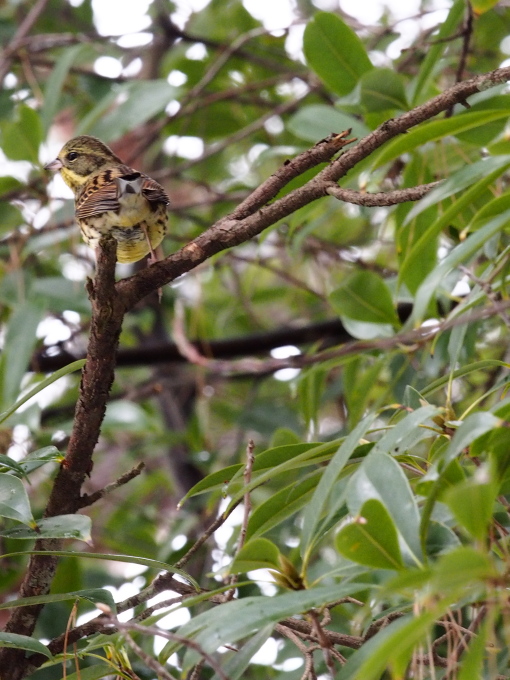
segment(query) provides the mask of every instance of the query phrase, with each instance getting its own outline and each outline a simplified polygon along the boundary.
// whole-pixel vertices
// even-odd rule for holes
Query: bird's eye
[[[77,158],[79,154],[77,152],[71,151],[73,152],[69,152],[66,157],[68,161],[73,161]]]

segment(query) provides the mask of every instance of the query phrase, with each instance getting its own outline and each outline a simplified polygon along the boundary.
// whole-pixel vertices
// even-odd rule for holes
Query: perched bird
[[[48,170],[58,171],[75,196],[75,213],[84,241],[93,248],[97,246],[102,235],[110,234],[117,240],[117,261],[124,263],[136,262],[150,253],[152,262],[157,260],[154,251],[164,238],[167,225],[167,209],[169,198],[161,185],[146,175],[124,164],[106,144],[91,136],[82,135],[72,139],[65,144],[55,160],[45,166]]]

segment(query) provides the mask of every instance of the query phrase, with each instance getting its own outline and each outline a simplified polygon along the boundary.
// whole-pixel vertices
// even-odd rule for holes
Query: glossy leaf
[[[261,568],[279,568],[279,551],[275,544],[264,538],[253,538],[246,543],[236,555],[229,571],[232,574],[254,570]]]
[[[381,153],[377,155],[373,161],[374,170],[386,163],[427,143],[433,142],[448,136],[478,127],[488,123],[508,117],[510,111],[497,109],[464,113],[446,119],[436,120],[421,124],[415,129],[410,130],[407,134],[399,137],[385,145]]]
[[[445,45],[442,41],[448,38],[455,33],[463,20],[465,12],[465,5],[463,0],[455,0],[450,9],[447,18],[439,25],[439,29],[437,33],[437,38],[433,43],[428,45],[425,56],[421,64],[418,76],[413,84],[414,97],[413,98],[414,104],[417,104],[422,96],[422,92],[426,88],[437,65],[445,51]]]
[[[397,532],[392,520],[383,504],[378,499],[372,499],[365,502],[357,515],[347,524],[342,527],[336,537],[335,541],[337,549],[344,557],[361,564],[375,568],[386,569],[399,569],[404,566],[399,546]]]
[[[24,404],[30,399],[57,380],[66,375],[81,369],[85,365],[85,360],[82,359],[74,362],[57,371],[47,378],[41,381],[33,388],[21,397],[17,402],[4,412],[0,414],[0,423],[4,422]]]
[[[399,321],[392,299],[391,293],[383,279],[372,271],[358,271],[347,278],[345,282],[330,295],[330,301],[337,313],[342,317],[348,317],[355,320],[376,323],[398,325]]]
[[[2,144],[2,148],[5,154],[9,159],[17,161],[23,160],[28,161],[34,164],[38,164],[38,158],[39,148],[42,141],[42,127],[39,115],[34,109],[24,104],[18,106],[16,121],[4,121],[0,126]]]
[[[316,104],[314,105],[304,106],[297,111],[289,121],[287,126],[290,131],[298,137],[306,141],[316,142],[321,139],[326,137],[332,133],[337,133],[349,129],[353,130],[350,136],[360,139],[370,133],[369,128],[358,119],[330,106],[320,105]]]
[[[330,495],[339,476],[345,465],[359,444],[360,440],[365,434],[373,421],[373,416],[367,416],[346,438],[332,458],[324,472],[309,504],[304,514],[301,547],[301,554],[304,556],[317,539],[317,531],[325,511],[331,503]]]
[[[243,638],[250,633],[267,625],[276,623],[284,618],[305,612],[311,608],[354,594],[363,588],[362,584],[350,582],[336,585],[313,588],[309,590],[284,593],[271,598],[248,597],[227,603],[220,609],[213,609],[200,614],[176,631],[180,636],[189,636],[197,642],[201,648],[210,653],[214,652],[224,643],[231,643]],[[177,645],[172,644],[167,647],[165,654],[166,659]],[[188,661],[189,666],[193,662],[194,657],[190,657]]]
[[[373,69],[364,73],[361,79],[361,103],[368,112],[374,112],[387,111],[397,109],[407,110],[408,106],[404,87],[404,83],[400,75],[395,70],[384,68]]]
[[[336,14],[323,12],[318,12],[307,25],[304,36],[304,52],[308,63],[330,89],[340,96],[346,95],[353,90],[362,75],[373,68],[361,41],[353,30]]]
[[[494,505],[498,491],[498,485],[491,479],[487,469],[479,468],[473,477],[457,484],[447,492],[443,501],[449,506],[460,525],[470,533],[475,538],[481,541],[485,537],[494,512]]]
[[[0,373],[2,389],[2,405],[4,409],[15,400],[19,393],[22,378],[29,364],[31,355],[37,341],[36,330],[44,312],[43,305],[32,302],[25,302],[16,308],[10,319],[5,341],[5,346],[0,361]]]
[[[414,324],[418,325],[422,321],[432,297],[448,273],[455,267],[468,260],[492,237],[498,233],[510,219],[510,211],[506,211],[488,222],[478,231],[470,236],[463,242],[454,248],[451,252],[428,276],[417,291],[412,317]]]
[[[48,538],[75,539],[90,542],[91,538],[91,522],[90,518],[83,515],[60,515],[60,516],[45,518],[37,521],[35,528],[23,527],[11,529],[0,529],[0,536],[13,539],[33,539]]]
[[[108,606],[114,614],[116,610],[115,602],[110,591],[105,589],[95,588],[97,589],[87,589],[63,593],[59,593],[36,596],[21,598],[0,604],[0,609],[5,609],[66,601],[80,599],[88,601],[94,604],[98,603],[102,603]]]
[[[0,516],[12,519],[33,527],[35,523],[32,513],[29,500],[23,483],[17,478],[9,474],[0,474]]]
[[[283,522],[287,518],[299,511],[303,506],[307,505],[313,492],[316,488],[322,473],[319,471],[302,480],[300,483],[291,485],[275,493],[266,501],[254,509],[249,520],[247,530],[247,539],[249,540],[266,532]]]
[[[35,654],[42,654],[48,658],[52,658],[52,655],[48,648],[36,639],[23,635],[5,632],[0,632],[0,647],[8,647],[16,649],[21,649],[29,651]]]

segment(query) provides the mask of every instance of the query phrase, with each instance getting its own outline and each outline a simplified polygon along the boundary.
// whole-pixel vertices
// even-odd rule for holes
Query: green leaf
[[[64,367],[38,383],[35,387],[30,390],[6,411],[0,414],[0,424],[4,422],[25,403],[55,381],[68,374],[81,369],[85,364],[85,360],[78,360]]]
[[[414,95],[413,96],[413,106],[419,102],[422,93],[429,85],[430,79],[441,58],[447,49],[448,42],[443,41],[455,34],[457,28],[463,20],[465,12],[465,4],[464,0],[455,0],[451,8],[445,21],[440,24],[439,31],[433,38],[431,44],[428,44],[425,57],[422,62],[418,76],[413,84]]]
[[[386,144],[383,149],[372,161],[372,167],[376,169],[400,156],[413,150],[420,146],[440,139],[446,136],[451,135],[480,126],[509,116],[509,110],[496,109],[463,113],[446,119],[436,120],[421,124],[416,129],[410,130],[407,134],[400,136]]]
[[[35,523],[30,506],[30,503],[24,485],[18,478],[8,474],[0,474],[0,516],[9,518],[23,523],[29,526],[33,527]]]
[[[274,626],[270,624],[259,631],[255,634],[241,647],[224,663],[222,663],[222,669],[229,680],[238,680],[243,677],[243,674],[246,670],[252,658],[267,640],[271,634]],[[221,680],[219,675],[215,674],[211,680]]]
[[[27,636],[4,632],[0,632],[0,647],[6,647],[27,650],[33,653],[42,654],[46,657],[51,659],[52,655],[48,648],[39,641]]]
[[[34,164],[38,164],[38,159],[39,147],[42,141],[43,135],[41,122],[38,112],[24,104],[20,104],[17,109],[17,117],[14,122],[8,121],[3,121],[0,126],[2,145],[2,149],[6,156],[11,159],[17,161],[28,161]]]
[[[249,520],[246,536],[247,540],[251,540],[255,537],[263,534],[279,524],[302,508],[309,500],[313,490],[316,488],[318,479],[322,476],[322,470],[313,473],[297,483],[287,486],[271,495],[269,499],[257,507],[252,513]]]
[[[430,425],[433,417],[441,413],[441,409],[432,405],[425,405],[406,415],[394,425],[390,427],[386,433],[376,442],[371,452],[372,456],[378,453],[391,453],[400,454],[404,452],[426,437],[430,436],[430,431],[422,425]]]
[[[498,4],[498,0],[472,0],[472,6],[474,11],[476,15],[480,15],[488,11],[493,8]]]
[[[373,68],[361,41],[354,31],[336,14],[324,12],[317,12],[306,27],[304,35],[304,52],[308,64],[332,91],[341,96],[347,95],[354,89],[362,75]]]
[[[271,597],[252,596],[225,603],[222,607],[202,612],[177,630],[178,635],[195,640],[202,649],[209,653],[214,653],[222,644],[235,642],[270,624],[274,624],[284,618],[298,614],[356,593],[365,588],[366,584],[351,582],[314,588],[308,590],[289,592]],[[166,659],[178,647],[180,643],[170,643],[165,650]],[[188,660],[189,667],[194,661],[192,656]]]
[[[230,485],[229,491],[233,495],[229,508],[243,498],[246,492],[250,491],[268,480],[297,469],[319,464],[330,457],[338,446],[337,440],[321,444],[291,445],[268,450],[255,458],[251,483],[247,485]]]
[[[370,130],[358,119],[340,111],[330,106],[320,105],[317,104],[300,107],[298,111],[291,117],[287,124],[287,129],[301,139],[308,141],[315,142],[335,132],[337,133],[344,130],[351,129],[352,131],[351,135],[359,139],[369,134]]]
[[[462,654],[460,661],[460,667],[457,673],[457,680],[480,680],[483,676],[483,663],[486,656],[487,630],[488,626],[485,620],[477,630],[477,634],[471,637],[467,651]]]
[[[350,275],[341,286],[331,293],[329,299],[336,312],[342,317],[346,317],[365,322],[398,325],[400,323],[394,306],[391,294],[384,280],[377,273],[366,270],[360,270]]]
[[[471,235],[463,242],[454,248],[449,254],[427,277],[418,290],[415,299],[411,320],[415,327],[422,322],[430,301],[448,273],[454,268],[468,260],[474,255],[478,253],[483,244],[499,232],[510,219],[510,211],[506,211],[488,222],[478,231]]]
[[[510,166],[510,155],[493,156],[465,166],[455,172],[413,206],[408,214],[404,224],[408,223],[413,218],[429,207],[434,205],[474,184],[476,189],[475,193],[465,192],[454,202],[457,209],[453,214],[449,214],[447,220],[443,220],[442,226],[448,224],[454,214],[458,214],[475,198]],[[448,209],[446,212],[451,213]]]
[[[361,421],[347,437],[336,452],[322,475],[312,498],[305,511],[303,521],[303,527],[300,546],[302,556],[306,555],[322,533],[318,528],[327,507],[330,502],[330,495],[340,474],[351,456],[359,445],[361,439],[370,427],[375,416],[371,415]]]
[[[179,502],[179,508],[189,498],[210,491],[219,489],[227,485],[238,472],[245,467],[241,464],[236,464],[210,474],[193,486]]]
[[[15,539],[35,539],[48,538],[75,539],[90,542],[91,538],[91,522],[90,518],[83,515],[75,515],[69,514],[46,518],[37,521],[35,529],[27,527],[23,527],[6,530],[0,528],[0,536]]]
[[[386,68],[373,69],[363,74],[361,81],[361,103],[368,112],[377,112],[398,109],[407,110],[408,106],[402,77],[394,70]]]
[[[458,594],[467,595],[467,586],[472,584],[476,585],[482,581],[499,577],[488,556],[468,546],[461,546],[439,557],[438,562],[434,565],[431,586],[434,592],[438,594],[451,591],[452,600]]]
[[[50,550],[42,551],[31,550],[27,551],[17,552],[0,555],[0,559],[23,555],[52,555],[66,557],[86,558],[111,561],[132,564],[136,564],[160,571],[167,571],[178,574],[191,584],[199,592],[200,588],[198,584],[194,579],[181,569],[177,568],[172,564],[153,559],[136,556],[119,554],[113,555],[103,553],[99,553],[58,550]]]
[[[399,446],[399,442],[405,443],[405,438],[415,442],[416,430],[420,430],[419,423],[426,422],[437,410],[428,406],[412,413],[397,424],[399,431],[388,433],[387,445],[381,444],[382,440],[377,443],[350,480],[347,493],[347,503],[351,514],[357,514],[366,500],[373,498],[382,501],[392,518],[414,561],[421,560],[421,547],[419,537],[420,518],[416,499],[410,487],[408,480],[397,461],[388,452],[395,446]],[[389,435],[394,435],[390,440]]]
[[[10,176],[2,176],[0,179],[0,196],[11,191],[19,189],[23,186],[22,182],[15,178]]]
[[[11,471],[15,473],[20,477],[26,477],[25,469],[18,463],[8,456],[4,454],[0,454],[0,472],[4,472],[7,470]]]
[[[114,664],[100,663],[89,667],[81,669],[74,673],[66,674],[66,680],[101,680],[101,679],[109,676],[118,675],[118,667]]]
[[[495,501],[498,491],[498,485],[491,479],[486,465],[477,469],[473,476],[457,484],[447,491],[443,499],[453,513],[458,522],[477,540],[483,541],[487,535],[487,530],[493,515]]]
[[[24,474],[28,474],[49,462],[56,462],[61,463],[66,456],[54,446],[50,445],[34,451],[30,452],[24,459],[20,461],[19,466]]]
[[[477,230],[482,226],[490,219],[502,213],[510,210],[510,193],[506,193],[491,200],[483,206],[476,214],[469,227],[471,232]]]
[[[81,58],[92,53],[92,49],[90,45],[81,43],[63,50],[60,55],[51,71],[45,87],[44,102],[41,111],[41,120],[44,131],[47,132],[54,121],[55,117],[61,106],[61,98],[63,89],[71,67]]]
[[[127,132],[131,131],[163,111],[168,104],[177,96],[177,90],[166,82],[166,80],[135,81],[125,84],[118,89],[118,94],[126,97],[125,101],[111,111],[100,117],[92,124],[84,120],[79,127],[79,134],[91,134],[107,141],[111,141],[117,139]],[[94,118],[94,110],[89,115],[89,120]],[[98,106],[103,110],[104,103],[100,102]]]
[[[418,616],[405,616],[382,628],[374,637],[370,639],[354,654],[350,658],[337,675],[337,680],[380,680],[383,673],[398,657],[400,667],[403,658],[409,661],[414,647],[423,639],[436,620],[448,609],[448,603],[444,601],[431,610],[425,612]],[[403,677],[403,673],[395,673],[392,677],[399,678]]]
[[[228,572],[233,574],[250,571],[261,568],[279,568],[279,550],[275,544],[265,538],[254,538],[246,543],[237,554]]]
[[[0,373],[2,390],[1,395],[1,403],[3,408],[12,403],[19,393],[22,379],[27,371],[34,347],[37,341],[36,331],[44,312],[43,306],[39,303],[31,301],[17,305],[10,318],[6,334],[4,350],[0,359]]]
[[[385,569],[399,569],[404,567],[398,541],[397,532],[392,520],[385,507],[379,500],[371,499],[364,503],[358,515],[352,519],[350,523],[342,527],[335,540],[336,546],[341,555],[357,563],[376,568]]]
[[[444,466],[448,464],[453,460],[476,439],[486,433],[502,425],[501,419],[488,412],[481,411],[470,415],[465,419],[456,431],[449,446],[442,457],[441,464]]]
[[[44,595],[21,598],[0,604],[0,610],[36,605],[45,604],[80,599],[89,601],[93,604],[100,603],[106,604],[115,614],[116,610],[116,604],[110,591],[99,588],[94,588],[62,593],[48,594]]]

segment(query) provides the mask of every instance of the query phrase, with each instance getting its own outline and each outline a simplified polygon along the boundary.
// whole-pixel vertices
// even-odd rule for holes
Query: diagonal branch
[[[263,230],[308,204],[327,195],[332,183],[338,181],[360,162],[369,156],[386,142],[457,104],[465,102],[467,98],[479,92],[503,83],[510,78],[510,65],[457,84],[425,103],[398,117],[388,120],[331,163],[304,185],[269,204],[267,204],[290,180],[283,172],[276,176],[274,184],[266,183],[238,207],[234,212],[218,221],[205,232],[178,251],[148,269],[117,283],[117,289],[124,302],[126,309],[130,309],[146,295],[191,270],[217,253],[240,244],[260,234]],[[335,153],[334,144],[337,136],[333,135],[290,162],[299,163],[303,170],[318,166],[317,147],[324,144],[324,151]]]

